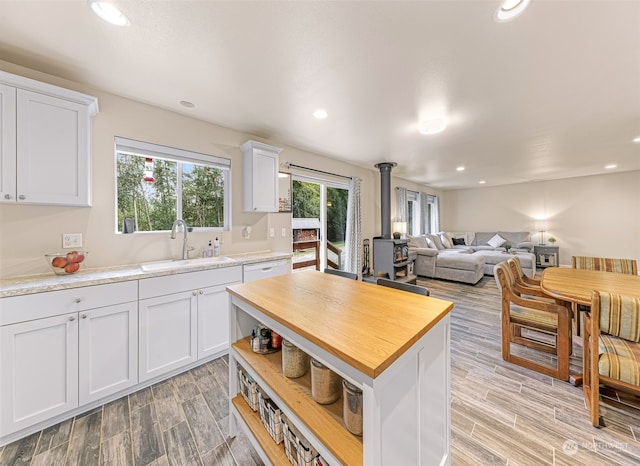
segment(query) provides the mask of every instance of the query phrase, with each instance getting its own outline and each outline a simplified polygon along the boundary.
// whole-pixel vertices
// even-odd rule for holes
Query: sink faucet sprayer
[[[178,219],[174,221],[171,232],[171,239],[176,239],[177,228],[182,225],[183,231],[183,244],[182,259],[184,260],[188,259],[188,255],[189,251],[196,249],[193,247],[188,247],[188,239],[187,235],[188,233],[188,229],[186,224],[183,219]]]

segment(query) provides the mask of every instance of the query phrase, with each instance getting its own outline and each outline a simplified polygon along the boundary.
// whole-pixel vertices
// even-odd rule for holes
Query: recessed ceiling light
[[[322,120],[327,118],[328,114],[324,109],[317,109],[317,110],[313,112],[313,116],[317,119]]]
[[[612,169],[617,168],[617,165],[615,164],[610,164],[603,167],[606,169]]]
[[[465,167],[463,166],[459,166],[455,169],[458,171],[464,171],[465,169]]]
[[[183,100],[179,102],[180,105],[187,108],[195,108],[195,104],[189,101],[188,101]]]
[[[484,180],[482,180],[477,183],[481,184],[485,184],[487,182]]]
[[[439,117],[428,120],[424,120],[420,122],[418,129],[421,134],[426,135],[430,135],[439,133],[445,130],[447,126],[447,119],[443,117]]]
[[[497,22],[505,22],[510,20],[514,18],[523,12],[527,7],[530,1],[531,0],[504,0],[502,4],[496,11],[493,19]]]
[[[94,13],[103,20],[111,24],[118,26],[126,26],[130,25],[128,18],[113,4],[107,1],[99,0],[88,0],[88,4]]]
[[[640,136],[635,138],[632,141],[632,142],[637,143],[639,143],[640,145]]]

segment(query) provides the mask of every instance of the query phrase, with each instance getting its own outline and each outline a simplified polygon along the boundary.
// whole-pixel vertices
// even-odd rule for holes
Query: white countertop
[[[0,280],[0,298],[52,291],[119,282],[205,270],[224,268],[281,259],[288,259],[292,257],[292,253],[265,251],[260,252],[226,255],[236,260],[232,262],[208,263],[204,265],[195,264],[192,266],[175,269],[146,272],[141,269],[139,265],[130,265],[82,270],[74,274],[68,275],[57,275],[52,272],[44,274],[32,275]]]

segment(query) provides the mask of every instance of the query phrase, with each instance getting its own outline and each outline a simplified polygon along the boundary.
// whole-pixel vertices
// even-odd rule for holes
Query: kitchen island
[[[266,464],[286,464],[287,460],[283,449],[274,443],[261,425],[259,414],[251,411],[239,393],[238,365],[242,367],[328,464],[368,465],[413,464],[437,465],[450,463],[450,396],[449,315],[454,303],[312,271],[308,271],[227,287],[230,298],[230,434],[235,435],[239,426],[244,429]],[[308,378],[290,379],[283,376],[279,354],[265,356],[251,351],[249,341],[253,328],[260,322],[363,391],[363,434],[360,438],[348,432],[342,419],[342,399],[331,405],[318,405],[311,397]]]

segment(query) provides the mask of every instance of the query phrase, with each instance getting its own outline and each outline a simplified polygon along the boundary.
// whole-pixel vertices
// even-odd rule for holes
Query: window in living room
[[[407,233],[412,236],[416,236],[421,234],[420,227],[420,197],[418,192],[412,191],[407,190]]]

